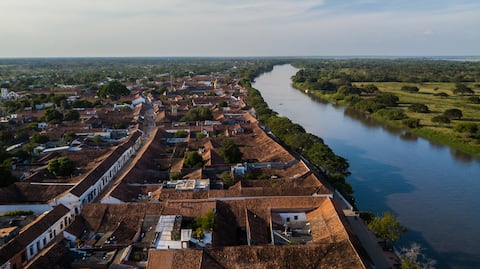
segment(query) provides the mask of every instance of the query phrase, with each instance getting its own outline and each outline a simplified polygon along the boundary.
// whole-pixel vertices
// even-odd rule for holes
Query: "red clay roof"
[[[21,232],[12,240],[7,243],[4,247],[0,249],[0,264],[3,264],[21,251],[25,249],[33,240],[37,239],[40,235],[46,231],[56,222],[65,215],[71,211],[68,208],[62,205],[58,205],[53,209],[46,214],[39,216],[34,222],[27,226],[23,228]]]
[[[119,146],[115,148],[113,152],[111,153],[96,167],[78,184],[73,188],[70,192],[78,197],[85,193],[85,191],[97,182],[112,166],[121,156],[125,151],[133,145],[142,134],[142,132],[137,130],[128,138],[128,141]]]

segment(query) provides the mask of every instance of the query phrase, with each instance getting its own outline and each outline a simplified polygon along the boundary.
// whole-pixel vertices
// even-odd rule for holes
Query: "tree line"
[[[346,177],[350,174],[348,161],[344,158],[335,154],[328,145],[326,145],[322,139],[312,134],[306,132],[302,126],[294,123],[289,118],[277,116],[277,113],[270,109],[258,90],[253,88],[249,79],[243,79],[241,82],[242,86],[246,88],[248,92],[248,96],[247,101],[249,106],[253,107],[258,117],[287,148],[295,151],[303,156],[312,164],[324,172],[328,181],[353,205],[356,203],[353,195],[353,190],[350,184],[346,181]]]

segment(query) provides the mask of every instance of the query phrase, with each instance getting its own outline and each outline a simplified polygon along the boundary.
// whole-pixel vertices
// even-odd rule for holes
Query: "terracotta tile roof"
[[[17,182],[7,187],[0,188],[0,204],[11,204],[34,203],[47,203],[62,193],[66,191],[73,186],[67,185],[47,185],[33,184],[25,182]]]
[[[82,211],[81,216],[86,224],[85,229],[90,231],[103,233],[112,232],[117,240],[116,245],[127,245],[133,243],[133,241],[138,236],[138,232],[141,226],[141,222],[146,212],[146,204],[87,204]]]
[[[33,240],[37,239],[40,235],[46,231],[56,222],[65,215],[71,211],[68,208],[62,205],[58,205],[46,214],[40,216],[33,222],[29,225],[23,228],[17,236],[12,240],[7,243],[4,247],[0,249],[0,264],[4,264],[5,262],[9,260],[15,255],[27,247]]]
[[[164,269],[169,268],[204,268],[247,269],[280,268],[290,269],[305,268],[319,269],[330,268],[348,269],[355,268],[366,268],[362,261],[357,257],[355,251],[348,242],[343,242],[336,244],[317,244],[307,245],[281,246],[267,246],[255,247],[249,246],[231,247],[197,250],[150,250],[147,269],[160,268]],[[213,266],[207,268],[207,264]]]
[[[276,142],[272,139],[259,127],[255,127],[253,130],[253,134],[245,134],[233,136],[232,138],[237,145],[242,145],[241,149],[243,153],[243,159],[256,160],[260,162],[287,162],[296,159],[289,152]]]
[[[250,210],[246,209],[247,223],[247,234],[249,234],[250,240],[250,245],[266,245],[271,243],[270,228],[269,223],[269,219],[264,219],[255,213]]]
[[[57,269],[70,268],[71,264],[72,255],[68,248],[61,243],[56,243],[45,253],[37,258],[28,268],[35,269]]]
[[[85,191],[97,182],[112,166],[121,156],[129,147],[131,147],[142,134],[141,132],[137,130],[130,136],[127,141],[114,149],[112,153],[111,153],[96,167],[78,184],[73,188],[70,192],[78,197],[85,193]]]
[[[202,250],[186,249],[188,250],[175,250],[163,251],[149,250],[149,256],[147,266],[148,269],[162,269],[167,268],[190,269],[200,269],[202,261]]]

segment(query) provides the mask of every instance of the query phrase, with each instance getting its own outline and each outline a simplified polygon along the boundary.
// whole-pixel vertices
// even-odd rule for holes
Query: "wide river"
[[[412,241],[418,243],[424,248],[427,255],[437,261],[437,268],[480,268],[480,161],[467,155],[459,153],[452,149],[407,134],[386,129],[360,116],[330,104],[315,101],[300,91],[292,88],[290,78],[298,70],[290,65],[275,66],[273,71],[259,76],[253,86],[260,91],[265,100],[273,110],[301,125],[309,132],[321,137],[337,154],[349,160],[351,175],[348,179],[354,189],[358,209],[379,214],[385,211],[393,212],[402,224],[408,228],[408,233],[397,243],[397,247],[409,246]]]

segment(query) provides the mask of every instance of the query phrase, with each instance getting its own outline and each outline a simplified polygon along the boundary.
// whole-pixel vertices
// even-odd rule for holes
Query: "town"
[[[27,141],[9,145],[4,154],[16,154],[11,163],[11,176],[20,179],[0,188],[0,229],[1,233],[0,268],[293,268],[371,268],[373,263],[349,222],[360,222],[354,209],[326,179],[324,171],[284,145],[261,121],[249,101],[249,93],[238,78],[225,71],[175,77],[171,74],[162,74],[152,81],[142,78],[131,81],[110,78],[92,87],[69,85],[55,85],[54,90],[42,88],[21,92],[2,88],[3,125],[18,126],[10,141],[22,135]],[[7,114],[9,109],[23,100],[28,104]]]

